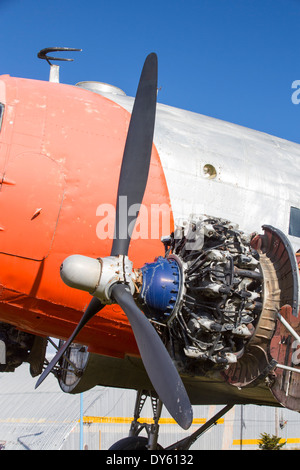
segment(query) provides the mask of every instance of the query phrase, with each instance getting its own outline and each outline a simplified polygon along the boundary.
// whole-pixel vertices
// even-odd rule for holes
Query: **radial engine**
[[[277,400],[289,408],[300,410],[299,372],[294,361],[298,345],[294,338],[299,338],[300,330],[298,316],[298,284],[299,270],[297,258],[287,237],[279,230],[271,226],[263,226],[264,233],[245,235],[238,226],[224,219],[214,217],[198,216],[182,222],[171,235],[162,239],[166,253],[139,269],[133,269],[127,257],[123,261],[123,273],[136,302],[158,332],[179,372],[185,376],[208,376],[217,371],[227,383],[239,388],[250,386],[261,380],[265,381]],[[72,360],[81,373],[72,379],[70,374],[72,367],[68,367],[68,386],[62,375],[59,382],[66,392],[77,393],[81,375],[88,375],[82,368],[82,352],[78,345],[72,345]],[[103,263],[103,284],[97,287],[103,303],[109,296],[108,291],[111,284],[116,281],[116,275],[108,275]],[[91,279],[99,279],[98,266],[89,258],[86,267]],[[63,269],[68,283],[74,287],[83,288],[81,280],[71,278],[67,264]],[[118,259],[112,272],[120,272],[122,263]],[[85,365],[93,357],[85,350]],[[72,258],[70,264],[79,262]],[[89,282],[85,274],[83,282]],[[84,272],[76,268],[74,272]],[[84,256],[80,263],[85,264]]]
[[[215,365],[223,367],[236,362],[245,350],[245,346],[253,334],[262,310],[263,296],[262,288],[263,276],[258,252],[250,246],[251,237],[247,237],[232,224],[220,219],[207,218],[184,223],[169,237],[163,240],[166,252],[164,257],[159,257],[152,263],[147,264],[141,269],[143,282],[137,300],[145,314],[167,335],[171,355],[182,359],[187,368],[192,367],[209,368]]]

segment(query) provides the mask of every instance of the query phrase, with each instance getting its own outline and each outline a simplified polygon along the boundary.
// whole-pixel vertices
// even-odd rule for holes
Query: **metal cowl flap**
[[[299,260],[294,253],[292,248],[287,238],[278,230],[272,230],[268,225],[265,229],[267,238],[271,241],[269,251],[275,259],[277,268],[281,275],[279,278],[279,283],[282,301],[280,311],[276,323],[276,328],[270,344],[270,353],[273,359],[277,360],[277,366],[274,372],[274,380],[271,386],[272,395],[286,408],[300,412],[300,352],[298,348],[300,344],[299,288]]]
[[[226,371],[227,381],[233,385],[241,387],[248,386],[258,380],[263,380],[268,377],[268,384],[271,391],[276,400],[285,407],[296,411],[300,411],[300,371],[297,367],[300,362],[297,358],[297,347],[299,343],[296,339],[300,333],[300,325],[298,313],[299,271],[297,260],[288,238],[279,230],[271,226],[263,226],[264,234],[256,236],[251,243],[252,247],[257,250],[260,256],[260,264],[264,278],[263,308],[258,325],[253,336],[249,342],[243,356],[236,366]]]

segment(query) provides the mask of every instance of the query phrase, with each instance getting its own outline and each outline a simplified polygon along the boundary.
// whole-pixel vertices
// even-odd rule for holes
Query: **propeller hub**
[[[108,304],[113,303],[111,296],[111,290],[114,284],[119,283],[126,284],[130,290],[132,295],[135,290],[135,273],[132,268],[132,263],[127,256],[120,255],[118,256],[110,256],[96,259],[80,255],[73,255],[66,258],[62,264],[60,270],[61,277],[65,284],[70,287],[89,292],[93,296],[98,298],[103,304]]]

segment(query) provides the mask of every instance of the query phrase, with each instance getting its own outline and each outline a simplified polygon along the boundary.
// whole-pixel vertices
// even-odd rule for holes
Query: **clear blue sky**
[[[75,62],[62,64],[61,81],[72,84],[84,80],[96,80],[114,84],[130,95],[134,95],[143,61],[148,53],[154,51],[158,54],[159,70],[160,102],[232,122],[300,143],[300,106],[292,103],[292,83],[300,78],[300,0],[62,0],[0,0],[0,74],[48,80],[48,64],[36,58],[38,50],[50,46],[64,46],[82,48],[83,52],[69,53],[68,57],[74,57]]]

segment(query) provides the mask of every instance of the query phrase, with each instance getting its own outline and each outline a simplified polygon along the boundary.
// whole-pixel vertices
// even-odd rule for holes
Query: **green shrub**
[[[259,441],[259,449],[264,450],[281,450],[281,449],[286,443],[286,441],[280,443],[281,439],[281,438],[275,435],[272,435],[272,436],[267,433],[261,433],[260,435],[261,437]]]

